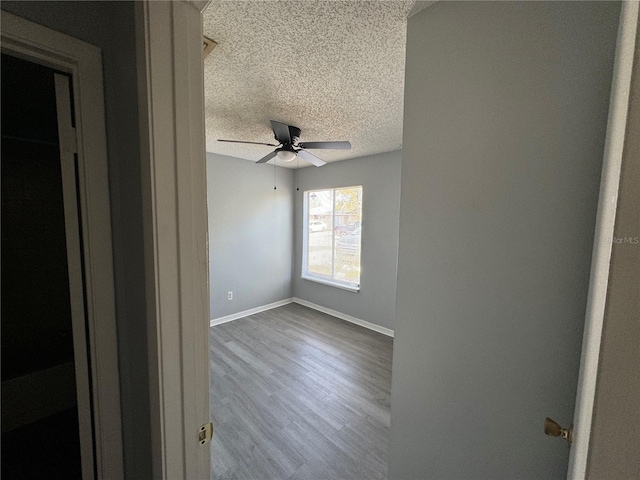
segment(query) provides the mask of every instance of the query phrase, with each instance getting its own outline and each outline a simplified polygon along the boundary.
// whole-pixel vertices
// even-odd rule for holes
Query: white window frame
[[[363,191],[363,185],[354,185],[350,186],[308,189],[303,192],[303,236],[302,265],[301,278],[310,281],[342,289],[353,292],[360,292],[360,282],[356,283],[337,280],[333,279],[333,274],[335,266],[335,245],[336,241],[335,232],[335,191],[351,188],[359,188]],[[332,212],[333,218],[331,231],[332,237],[332,273],[331,278],[317,274],[308,272],[308,246],[309,224],[309,218],[308,197],[310,192],[318,192],[320,191],[334,191],[333,200],[334,203]],[[362,266],[362,256],[360,256],[360,269]],[[360,209],[362,219],[362,203]],[[362,252],[362,238],[360,246]]]

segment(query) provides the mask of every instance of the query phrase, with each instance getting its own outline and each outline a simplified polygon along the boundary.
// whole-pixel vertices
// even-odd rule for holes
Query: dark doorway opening
[[[74,353],[62,179],[54,78],[55,70],[4,54],[2,58],[2,248],[2,341],[2,477],[15,479],[30,478],[81,478],[81,461],[74,361]]]

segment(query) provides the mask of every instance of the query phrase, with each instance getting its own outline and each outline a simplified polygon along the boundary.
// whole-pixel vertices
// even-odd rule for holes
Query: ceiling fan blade
[[[265,145],[270,146],[277,147],[278,145],[268,143],[258,142],[245,141],[233,140],[218,139],[217,141],[222,142],[235,143],[250,144]]]
[[[314,165],[318,167],[325,165],[327,162],[304,150],[299,150],[297,153],[299,157],[300,157],[308,161]]]
[[[276,140],[283,144],[290,144],[292,141],[290,133],[289,126],[285,124],[271,120],[271,124]]]
[[[299,147],[307,149],[328,149],[347,150],[351,149],[351,144],[347,141],[336,141],[332,142],[329,141],[325,142],[308,142],[299,144]]]
[[[265,163],[276,156],[277,152],[275,151],[274,151],[270,153],[257,161],[256,163]]]

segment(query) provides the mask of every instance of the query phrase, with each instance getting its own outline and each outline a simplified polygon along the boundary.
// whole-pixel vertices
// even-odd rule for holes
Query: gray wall
[[[300,190],[295,194],[295,247],[294,296],[389,329],[394,329],[400,188],[401,150],[328,164],[321,168],[309,167],[298,170],[298,185]],[[356,293],[302,279],[301,270],[303,218],[303,192],[307,190],[352,185],[363,185],[363,206],[361,262],[362,266],[360,291]]]
[[[637,36],[630,106],[623,160],[614,236],[609,283],[600,355],[598,379],[591,436],[589,462],[587,468],[587,478],[591,480],[608,479],[612,480],[640,478],[640,363],[640,148],[640,46],[640,29]]]
[[[568,453],[567,446],[542,434],[543,419],[548,415],[567,425],[572,420],[585,310],[619,6],[611,2],[439,2],[409,19],[408,25],[396,323],[393,362],[390,479],[435,478],[565,478]]]
[[[292,297],[291,279],[293,242],[293,170],[277,167],[277,189],[274,191],[274,167],[220,155],[207,153],[207,186],[208,192],[211,319],[218,318]],[[233,291],[233,300],[227,301],[227,291]]]
[[[105,95],[107,139],[112,219],[118,339],[122,406],[125,471],[128,478],[151,478],[151,464],[146,325],[143,236],[142,229],[142,205],[140,171],[136,61],[134,30],[134,10],[132,2],[23,2],[2,1],[1,9],[102,48]]]

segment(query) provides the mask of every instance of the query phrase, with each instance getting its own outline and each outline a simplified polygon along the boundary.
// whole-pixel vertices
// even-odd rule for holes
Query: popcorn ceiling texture
[[[271,119],[299,127],[302,131],[301,142],[350,140],[352,147],[351,151],[311,150],[316,155],[329,162],[400,149],[402,130],[406,20],[417,1],[214,1],[204,12],[204,34],[219,44],[205,60],[205,90],[207,151],[255,161],[272,151],[268,146],[224,144],[215,140],[219,138],[275,143],[269,123]],[[300,167],[309,166],[307,162],[300,158]],[[282,166],[296,167],[296,161]]]

